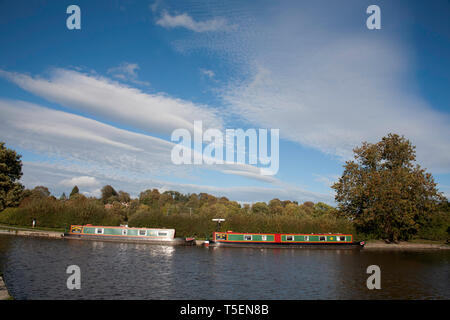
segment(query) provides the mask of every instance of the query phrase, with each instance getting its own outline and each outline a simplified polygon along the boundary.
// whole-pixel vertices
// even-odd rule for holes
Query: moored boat
[[[214,232],[212,241],[209,242],[209,245],[215,247],[221,246],[236,247],[283,248],[309,248],[332,249],[362,249],[364,246],[364,241],[353,241],[353,236],[349,234],[330,233],[328,234],[289,234],[267,233],[243,233],[229,231],[225,232]]]
[[[144,243],[175,245],[194,245],[194,238],[175,238],[175,229],[142,228],[131,228],[127,226],[104,226],[82,225],[71,225],[69,232],[64,233],[64,238],[86,240],[96,240],[121,242]]]

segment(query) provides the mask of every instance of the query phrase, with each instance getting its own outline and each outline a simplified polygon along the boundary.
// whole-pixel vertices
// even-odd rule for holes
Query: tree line
[[[361,147],[355,148],[355,160],[345,162],[343,175],[332,187],[336,192],[337,208],[321,202],[315,203],[308,201],[301,203],[289,200],[272,199],[268,202],[258,202],[251,204],[241,204],[224,197],[218,197],[205,193],[182,194],[176,191],[161,192],[157,189],[149,189],[141,192],[138,198],[132,199],[128,193],[122,190],[116,191],[110,184],[103,187],[99,198],[84,196],[75,185],[67,197],[64,192],[59,198],[54,197],[46,187],[38,186],[30,190],[23,187],[18,180],[22,176],[20,155],[0,143],[0,223],[28,227],[35,218],[37,225],[43,227],[67,229],[71,224],[115,225],[126,224],[132,227],[156,227],[175,228],[178,236],[209,237],[216,228],[213,218],[225,218],[222,229],[241,232],[326,233],[330,232],[351,233],[360,239],[385,239],[389,241],[408,240],[414,237],[433,240],[446,240],[450,235],[450,207],[448,201],[438,190],[432,176],[415,163],[415,149],[407,139],[391,133],[376,144],[363,143]]]

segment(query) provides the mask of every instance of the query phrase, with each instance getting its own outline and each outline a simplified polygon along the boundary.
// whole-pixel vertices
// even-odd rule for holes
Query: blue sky
[[[171,189],[186,192],[206,192],[243,202],[266,201],[275,198],[303,201],[323,201],[333,204],[333,193],[329,186],[341,175],[344,162],[352,157],[352,149],[363,141],[375,142],[390,132],[404,134],[417,148],[418,163],[433,174],[441,191],[450,195],[450,1],[436,0],[425,3],[418,1],[207,1],[18,1],[0,1],[0,139],[23,155],[23,183],[28,187],[45,184],[57,196],[77,184],[84,194],[98,196],[101,187],[108,183],[135,196],[147,188]],[[264,128],[280,130],[280,167],[276,176],[261,176],[254,166],[246,165],[240,167],[175,165],[170,161],[171,131],[188,126],[201,119],[207,128]],[[81,8],[81,30],[68,30],[66,8],[73,3]],[[381,30],[368,30],[366,8],[375,3],[381,8]]]

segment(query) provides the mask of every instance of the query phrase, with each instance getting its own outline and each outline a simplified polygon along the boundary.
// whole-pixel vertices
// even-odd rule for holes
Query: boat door
[[[275,242],[280,243],[281,241],[281,235],[279,234],[275,234]]]

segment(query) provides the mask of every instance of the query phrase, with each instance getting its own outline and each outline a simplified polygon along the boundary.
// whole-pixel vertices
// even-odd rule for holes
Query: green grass
[[[49,231],[60,232],[64,232],[67,231],[63,228],[57,228],[41,227],[37,227],[33,228],[30,226],[20,226],[14,225],[0,224],[0,230],[1,228],[6,229],[21,230],[34,231],[32,230],[39,231]]]
[[[436,240],[418,239],[412,239],[409,241],[408,242],[412,243],[429,244],[446,244],[446,241],[444,240]]]
[[[412,239],[408,241],[400,241],[400,243],[404,243],[404,242],[408,243],[421,244],[434,244],[443,245],[447,244],[445,240],[436,240],[418,239]],[[369,243],[376,243],[383,242],[384,244],[384,240],[380,239],[370,239],[372,240],[367,240],[364,242]]]

